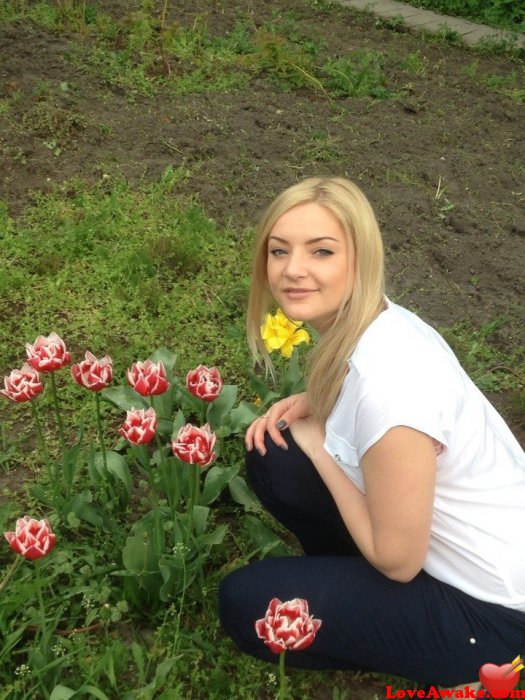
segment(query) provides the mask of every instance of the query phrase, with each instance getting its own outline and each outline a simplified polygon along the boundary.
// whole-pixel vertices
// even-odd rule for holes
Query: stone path
[[[429,10],[414,7],[395,0],[337,0],[341,4],[359,10],[369,11],[382,18],[389,19],[399,19],[401,23],[411,30],[421,30],[433,32],[440,32],[445,26],[451,30],[457,32],[468,45],[473,45],[484,40],[489,40],[499,42],[507,42],[513,46],[521,47],[525,46],[525,35],[516,35],[484,25],[475,23],[461,18],[441,15]]]

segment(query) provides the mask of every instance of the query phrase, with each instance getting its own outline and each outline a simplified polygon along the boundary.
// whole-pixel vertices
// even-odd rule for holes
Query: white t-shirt
[[[437,458],[436,485],[429,548],[423,569],[431,575],[479,599],[525,611],[525,454],[502,418],[469,378],[449,347],[437,332],[408,310],[388,301],[388,306],[366,330],[349,360],[349,369],[337,402],[327,422],[325,448],[364,494],[365,488],[360,463],[364,453],[391,428],[400,425],[411,427],[433,437]]]

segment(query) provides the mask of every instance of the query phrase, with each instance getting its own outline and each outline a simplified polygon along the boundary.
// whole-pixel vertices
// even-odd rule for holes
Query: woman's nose
[[[285,268],[285,273],[288,277],[295,278],[304,277],[306,274],[306,266],[304,256],[299,253],[293,253],[288,256],[287,260],[287,264]]]

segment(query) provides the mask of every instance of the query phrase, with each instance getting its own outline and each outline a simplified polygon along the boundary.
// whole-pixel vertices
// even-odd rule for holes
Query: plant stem
[[[285,672],[285,656],[286,652],[282,652],[279,656],[279,689],[278,694],[276,700],[286,700],[287,694],[287,680]]]
[[[39,603],[41,622],[41,636],[44,636],[46,624],[45,608],[42,593],[42,584],[40,568],[40,562],[36,561],[35,566],[37,588],[37,592]]]
[[[162,526],[158,501],[158,494],[154,471],[150,461],[149,470],[152,509],[154,520],[154,541],[156,554],[161,555],[163,547],[163,539]],[[163,456],[162,451],[162,447],[159,436],[157,431],[156,436],[157,445],[160,453],[159,458],[162,465]],[[153,394],[150,398],[152,406],[157,413]]]
[[[51,467],[51,463],[44,436],[41,422],[37,406],[35,401],[31,401],[31,406],[33,417],[35,424],[40,444],[41,449],[43,453],[50,481],[52,484],[53,478]]]
[[[107,458],[102,424],[100,394],[97,392],[95,392],[96,410],[97,426],[100,449],[102,456],[104,471],[105,475],[107,472]]]
[[[6,571],[5,575],[3,579],[0,583],[0,593],[6,588],[7,584],[12,576],[23,561],[23,556],[17,556],[11,565]]]
[[[50,372],[51,380],[51,386],[54,406],[56,417],[60,443],[63,457],[65,453],[65,436],[63,423],[61,414],[59,401],[54,372]]]

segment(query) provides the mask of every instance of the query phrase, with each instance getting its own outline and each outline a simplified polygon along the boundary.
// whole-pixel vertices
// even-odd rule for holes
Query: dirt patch
[[[135,182],[142,178],[156,178],[169,166],[186,168],[189,176],[181,187],[184,194],[197,196],[209,215],[238,227],[254,224],[262,207],[285,185],[313,174],[342,174],[358,181],[376,207],[387,246],[390,295],[440,327],[467,320],[478,326],[502,317],[509,320],[499,333],[502,348],[524,346],[523,293],[525,286],[525,219],[523,213],[523,129],[525,105],[496,89],[511,74],[523,80],[523,66],[505,57],[477,55],[466,49],[426,42],[423,38],[382,28],[372,16],[336,6],[319,13],[320,3],[291,0],[285,3],[238,1],[226,3],[182,0],[170,20],[191,27],[197,17],[205,18],[208,33],[216,36],[232,30],[240,18],[256,24],[294,22],[295,31],[324,43],[326,55],[342,56],[358,48],[382,52],[387,84],[400,94],[397,99],[378,101],[357,98],[329,99],[313,89],[283,90],[258,77],[239,90],[173,96],[165,89],[148,98],[108,83],[102,74],[85,67],[83,59],[94,42],[88,35],[49,32],[31,23],[9,24],[0,30],[0,103],[10,107],[0,111],[0,194],[12,216],[17,216],[35,195],[71,178],[80,177],[94,182],[121,176]],[[139,8],[139,2],[93,2],[98,11],[124,17]],[[500,398],[515,429],[524,436],[523,416]]]

